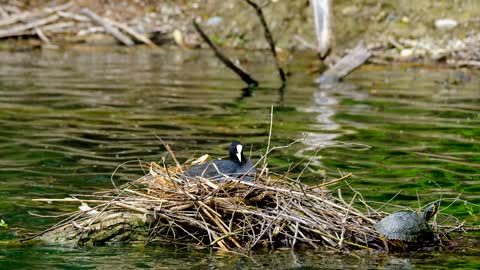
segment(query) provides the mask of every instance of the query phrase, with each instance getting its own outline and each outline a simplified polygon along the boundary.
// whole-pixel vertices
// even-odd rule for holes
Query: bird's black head
[[[246,159],[244,155],[243,154],[243,146],[240,142],[236,141],[233,141],[235,142],[232,142],[229,148],[229,151],[230,159],[235,162],[240,164],[244,164],[246,161]]]

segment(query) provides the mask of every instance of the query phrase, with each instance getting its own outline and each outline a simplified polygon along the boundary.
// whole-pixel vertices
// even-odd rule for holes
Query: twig
[[[114,205],[125,208],[131,210],[141,213],[146,214],[151,214],[154,212],[148,210],[136,207],[134,207],[134,206],[119,202],[113,202]]]
[[[73,13],[69,12],[62,11],[58,11],[57,14],[61,17],[75,20],[81,22],[90,22],[91,20],[89,17],[78,14]]]
[[[128,160],[130,161],[126,161],[120,164],[115,168],[110,177],[111,182],[114,188],[117,189],[117,187],[114,181],[114,179],[113,179],[116,173],[122,166],[127,164],[130,163],[137,162],[137,160]]]
[[[40,28],[36,27],[35,30],[35,31],[38,36],[43,42],[47,44],[51,44],[50,40],[48,38],[43,32]]]
[[[172,150],[169,145],[164,142],[159,136],[154,133],[152,134],[163,144],[170,156],[173,160],[175,162],[176,166],[180,171],[180,173],[182,173],[184,172],[182,167],[176,158]],[[167,172],[168,174],[168,169]]]
[[[316,185],[308,187],[306,188],[310,190],[313,189],[320,188],[326,186],[332,185],[333,184],[344,180],[352,176],[352,173],[349,173],[339,178],[326,182]]]
[[[43,215],[34,213],[30,211],[28,211],[29,215],[37,217],[48,218],[57,218],[67,216],[71,216],[71,213],[67,213],[58,215]]]
[[[76,202],[80,203],[81,202],[100,203],[104,203],[109,202],[105,200],[101,200],[85,199],[87,200],[73,198],[55,199],[39,198],[37,199],[32,199],[32,201],[39,202]]]
[[[56,32],[63,28],[66,28],[75,26],[75,23],[73,22],[59,22],[57,23],[49,24],[42,27],[42,30],[45,32]]]
[[[316,46],[305,40],[305,39],[298,35],[294,35],[294,39],[300,42],[301,44],[307,48],[316,50],[317,48]]]
[[[273,123],[273,105],[271,105],[270,116],[269,134],[267,142],[267,146],[266,150],[265,157],[263,160],[263,163],[262,170],[259,175],[261,176],[266,169],[267,167],[267,158],[266,158],[269,152],[270,145],[272,133]]]
[[[347,210],[343,219],[342,220],[342,226],[340,238],[338,245],[341,249],[343,247],[344,235],[346,230],[345,229],[345,225],[347,221],[348,217],[348,215],[353,204],[355,200],[357,194],[355,193],[352,199],[351,200],[350,204],[348,206]]]

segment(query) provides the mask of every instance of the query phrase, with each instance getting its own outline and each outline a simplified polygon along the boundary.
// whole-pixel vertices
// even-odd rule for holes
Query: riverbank
[[[263,30],[253,9],[243,1],[225,2],[217,0],[205,1],[139,1],[133,0],[111,1],[93,1],[77,0],[68,2],[57,0],[46,3],[34,0],[25,2],[4,0],[0,10],[0,48],[10,50],[25,50],[39,48],[57,49],[77,44],[85,44],[97,46],[130,46],[144,44],[152,47],[161,46],[177,46],[185,48],[206,47],[195,31],[191,22],[196,17],[215,43],[219,46],[238,49],[257,50],[267,49],[268,45],[263,37]],[[352,4],[348,1],[335,1],[333,8],[333,60],[361,40],[365,40],[374,53],[371,62],[385,64],[396,62],[438,63],[456,66],[480,67],[479,47],[480,41],[480,18],[478,14],[480,3],[475,1],[447,2],[427,1],[413,2],[408,5],[400,3],[380,3],[365,0],[358,4]],[[300,50],[310,50],[315,39],[311,8],[308,1],[270,1],[263,8],[269,26],[274,36],[278,50],[291,55]],[[446,9],[449,16],[444,16]]]

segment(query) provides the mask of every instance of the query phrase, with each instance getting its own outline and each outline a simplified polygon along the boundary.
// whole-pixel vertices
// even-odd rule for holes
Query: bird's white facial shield
[[[242,162],[241,158],[241,154],[242,152],[243,146],[239,144],[239,145],[236,146],[236,150],[237,150],[236,156],[238,157],[239,162]]]

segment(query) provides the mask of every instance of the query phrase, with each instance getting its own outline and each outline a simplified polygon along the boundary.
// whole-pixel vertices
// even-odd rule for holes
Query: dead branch
[[[194,20],[191,21],[195,29],[199,34],[202,38],[209,46],[214,52],[216,57],[229,68],[234,71],[237,75],[239,75],[242,80],[250,87],[253,88],[257,86],[258,86],[258,82],[254,79],[247,73],[237,66],[227,57],[222,53],[220,51],[213,43],[197,23],[194,18]]]
[[[125,24],[121,23],[108,19],[106,19],[110,24],[120,29],[129,34],[139,41],[140,41],[150,46],[151,47],[156,47],[156,45],[147,37],[146,36],[139,33],[132,28]]]
[[[57,15],[51,15],[51,16],[37,20],[34,21],[23,25],[19,25],[5,30],[0,30],[0,38],[22,35],[24,31],[30,30],[37,27],[48,24],[57,20],[58,20],[59,16]]]
[[[355,48],[349,53],[341,59],[333,66],[324,72],[316,81],[317,83],[322,84],[328,84],[339,81],[368,60],[372,54],[370,50],[367,48],[363,42],[359,42]]]
[[[4,26],[12,24],[29,19],[31,19],[37,17],[43,17],[55,12],[65,10],[73,6],[74,2],[70,0],[70,2],[54,7],[50,8],[45,8],[39,11],[31,11],[23,12],[13,15],[9,16],[4,19],[0,20],[0,26]],[[32,28],[34,27],[29,27]]]
[[[274,59],[275,65],[278,71],[279,76],[282,82],[282,86],[283,88],[286,84],[286,78],[285,73],[279,62],[277,55],[274,41],[270,30],[267,24],[261,8],[254,2],[250,0],[245,0],[248,4],[254,8],[259,19],[264,30],[264,35],[269,45],[269,47]]]

